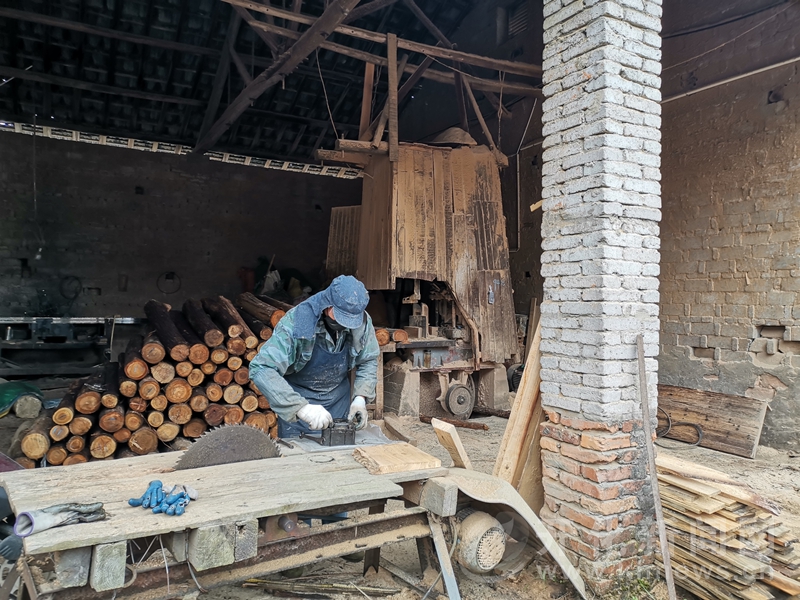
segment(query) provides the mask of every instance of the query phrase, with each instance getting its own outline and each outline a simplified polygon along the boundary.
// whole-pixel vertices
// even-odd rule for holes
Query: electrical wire
[[[318,71],[324,94],[327,109],[329,116],[334,132],[335,137],[338,139],[338,134],[332,113],[325,83],[321,70],[319,58],[319,52],[317,48],[316,53],[316,64]]]
[[[717,22],[704,25],[699,25],[670,33],[662,34],[662,39],[670,39],[691,34],[705,31],[732,23],[739,21],[772,9],[785,3],[793,1],[794,0],[779,0],[779,1],[765,7],[759,8],[746,13],[728,18]]]
[[[681,422],[673,421],[671,416],[667,411],[660,407],[659,406],[658,412],[663,413],[667,422],[667,426],[661,429],[656,429],[656,438],[663,438],[670,433],[673,428],[678,427],[691,427],[695,429],[697,436],[697,440],[687,446],[676,447],[660,445],[659,446],[677,449],[680,448],[688,448],[698,446],[702,442],[704,435],[702,427],[696,423],[686,422]]]
[[[693,61],[724,47],[729,44],[737,40],[779,16],[791,8],[792,4],[790,2],[786,7],[767,18],[757,24],[734,37],[706,51],[680,62],[676,63],[664,68],[662,72],[675,68]]]

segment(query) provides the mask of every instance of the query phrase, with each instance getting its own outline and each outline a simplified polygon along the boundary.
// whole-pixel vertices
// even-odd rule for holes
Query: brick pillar
[[[543,177],[542,274],[545,278],[542,312],[542,401],[549,421],[542,426],[542,454],[546,500],[541,516],[597,594],[610,592],[622,577],[650,577],[656,544],[651,486],[647,470],[637,386],[636,336],[644,333],[650,398],[655,415],[659,319],[660,123],[660,35],[661,0],[544,0],[544,49]]]

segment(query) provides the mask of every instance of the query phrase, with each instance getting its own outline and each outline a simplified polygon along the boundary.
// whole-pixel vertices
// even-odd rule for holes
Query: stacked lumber
[[[778,508],[774,503],[718,471],[662,454],[657,459],[658,480],[670,546],[670,554],[675,583],[703,600],[767,600],[800,594],[800,552],[794,548],[797,539],[780,521]]]
[[[102,375],[79,380],[70,388],[54,411],[42,415],[21,440],[20,449],[27,459],[50,465],[68,465],[83,462],[148,454],[185,445],[184,439],[195,439],[210,428],[225,424],[245,424],[257,427],[277,438],[277,417],[270,409],[268,401],[249,378],[249,366],[285,312],[249,294],[241,294],[235,304],[223,296],[185,301],[182,312],[155,300],[149,301],[144,308],[151,329],[145,336],[133,335],[117,362],[107,364]]]

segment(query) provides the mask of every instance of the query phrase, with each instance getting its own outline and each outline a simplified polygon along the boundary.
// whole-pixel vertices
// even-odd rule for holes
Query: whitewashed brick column
[[[637,386],[636,336],[644,333],[650,399],[655,415],[659,324],[660,125],[660,38],[661,0],[544,0],[544,101],[542,268],[545,284],[542,318],[541,398],[549,420],[542,427],[542,449],[546,503],[541,515],[597,593],[608,593],[624,576],[647,577],[654,558],[652,494],[647,471]]]

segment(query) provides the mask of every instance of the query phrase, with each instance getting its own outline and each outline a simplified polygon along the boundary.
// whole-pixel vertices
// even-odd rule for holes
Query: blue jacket
[[[260,391],[268,400],[273,411],[288,423],[297,421],[296,413],[309,402],[292,389],[282,376],[301,371],[310,360],[316,339],[298,339],[293,336],[295,313],[293,308],[280,320],[271,337],[264,345],[249,366],[250,376]],[[374,399],[377,382],[377,361],[381,355],[371,318],[367,313],[364,325],[354,330],[347,330],[346,334],[339,336],[336,344],[329,335],[322,320],[317,323],[316,336],[324,336],[329,350],[334,351],[340,350],[349,337],[352,341],[350,352],[349,369],[355,369],[355,381],[352,395]]]

